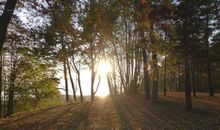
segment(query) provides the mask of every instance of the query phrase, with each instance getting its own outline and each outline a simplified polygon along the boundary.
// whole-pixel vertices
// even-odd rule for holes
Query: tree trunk
[[[95,63],[94,59],[95,60],[93,56],[94,56],[93,48],[93,44],[91,41],[90,45],[90,49],[91,63],[91,102],[95,101],[94,100],[95,93],[94,92],[94,87],[95,73],[94,68],[95,70],[95,65],[94,61]]]
[[[144,65],[143,63],[144,75],[144,80],[145,94],[146,99],[150,99],[150,91],[149,78],[148,67],[147,58],[146,51],[143,47],[142,52],[143,57],[143,61]]]
[[[107,79],[109,90],[110,96],[112,96],[112,86],[111,79],[109,74],[107,74]]]
[[[158,73],[157,58],[157,55],[154,51],[152,55],[153,65],[153,86],[152,95],[152,99],[153,103],[155,101],[157,101],[158,93],[158,78],[159,74]]]
[[[116,75],[115,64],[114,62],[113,69],[113,73],[114,87],[114,94],[117,95],[117,82],[116,84],[117,80],[116,82]]]
[[[40,100],[39,97],[38,89],[37,88],[33,89],[35,90],[35,95],[36,99],[35,97],[34,109],[36,109],[39,101]]]
[[[1,16],[0,17],[0,52],[2,52],[2,47],[3,49],[4,42],[6,38],[7,29],[14,12],[17,0],[7,0],[4,10]]]
[[[76,102],[77,100],[76,95],[76,91],[73,80],[71,72],[70,64],[68,59],[66,59],[67,61],[67,65],[69,76],[70,79],[73,92],[73,97]]]
[[[207,35],[206,33],[206,50],[207,48],[206,52],[207,62],[207,66],[208,80],[208,88],[209,96],[214,96],[214,92],[212,84],[212,78],[211,65],[210,60],[209,45],[209,38],[208,34],[209,36],[208,32],[208,28],[206,31]],[[207,14],[206,27],[207,29],[209,26],[209,14]]]
[[[92,69],[91,78],[91,102],[95,101],[94,100],[94,82],[95,76],[94,69]]]
[[[212,77],[211,66],[210,62],[209,49],[207,51],[207,65],[208,79],[208,86],[209,96],[214,96],[214,92],[212,84]]]
[[[203,75],[202,66],[200,69],[200,77],[199,75],[200,79],[199,82],[200,80],[199,84],[200,86],[200,90],[201,92],[205,92],[203,89]]]
[[[175,73],[175,83],[176,93],[178,90],[178,78],[176,72]]]
[[[164,84],[163,82],[164,88],[164,96],[166,96],[166,71],[167,67],[165,66],[167,66],[166,61],[167,59],[165,58],[167,58],[165,54],[164,67]]]
[[[83,96],[81,84],[80,72],[76,73],[78,74],[78,83],[80,91],[80,97],[82,103],[84,101]]]
[[[184,43],[184,60],[185,64],[184,62],[185,66],[185,94],[186,106],[186,110],[191,110],[192,108],[192,103],[191,94],[190,79],[190,75],[189,60],[188,47],[187,45],[189,44]]]
[[[11,70],[10,80],[9,91],[8,101],[7,108],[7,116],[11,115],[13,112],[13,108],[14,98],[14,94],[15,80],[16,76],[15,71],[16,62],[14,58],[12,61]]]
[[[181,65],[179,63],[178,68],[178,85],[179,89],[177,90],[181,91],[182,90],[181,87],[182,89],[181,84]]]
[[[64,72],[63,70],[64,74],[65,86],[66,98],[66,102],[69,102],[69,98],[68,89],[68,85],[67,72],[66,63],[66,59],[64,58],[63,62]]]
[[[2,88],[3,86],[2,81],[3,77],[2,79],[3,74],[2,73],[2,69],[3,65],[2,67],[3,63],[2,65],[3,60],[1,52],[0,55],[0,119],[2,116]]]
[[[192,85],[193,93],[193,97],[196,97],[196,88],[195,84],[196,86],[195,81],[195,66],[194,57],[193,55],[192,62],[192,73],[191,71],[192,77]]]
[[[126,88],[125,87],[124,78],[122,74],[122,71],[119,58],[118,55],[118,54],[115,44],[113,44],[113,46],[116,58],[116,62],[119,70],[119,72],[121,83],[120,90],[120,94],[122,94],[122,88],[124,88],[124,92]]]
[[[84,101],[83,96],[81,85],[80,71],[80,69],[79,71],[80,67],[79,65],[79,70],[77,67],[74,61],[74,57],[72,57],[73,63],[73,65],[76,71],[78,79],[77,77],[77,79],[80,91],[80,98],[82,103]]]

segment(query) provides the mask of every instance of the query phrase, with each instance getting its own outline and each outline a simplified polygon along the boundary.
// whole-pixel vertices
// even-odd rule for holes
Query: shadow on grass
[[[185,108],[184,100],[178,101],[175,98],[171,100],[172,99],[165,98],[167,97],[158,98],[157,102],[152,103],[151,101],[146,101],[143,97],[137,96],[127,96],[123,97],[116,97],[114,100],[115,105],[120,119],[121,125],[126,127],[120,129],[131,129],[132,127],[131,123],[131,119],[138,119],[137,123],[139,128],[145,129],[149,128],[150,129],[215,129],[219,127],[219,123],[217,115],[220,113],[214,108],[206,108],[199,106],[195,105],[192,111],[186,111]],[[125,112],[126,110],[129,112],[133,112],[134,117],[133,118],[129,118]],[[133,108],[129,110],[129,107]]]
[[[59,121],[60,117],[61,118],[71,110],[72,106],[73,105],[67,105],[65,109],[61,111],[53,111],[52,113],[48,114],[47,112],[41,113],[37,116],[41,115],[40,117],[42,118],[43,113],[44,114],[49,116],[45,117],[43,118],[45,119],[41,119],[45,121],[43,123],[39,118],[39,121],[35,122],[30,122],[32,123],[25,124],[17,128],[17,129],[21,130],[19,129],[38,129],[40,127],[45,129],[49,129],[55,124]],[[56,114],[51,120],[50,116],[53,114]],[[32,118],[34,118],[33,116]],[[31,120],[31,117],[30,118]]]
[[[44,108],[46,109],[37,110],[29,114],[22,115],[20,118],[19,115],[18,115],[19,118],[16,119],[0,125],[0,130],[6,130],[10,128],[11,124],[13,124],[23,121],[30,120],[35,116],[39,115],[39,114],[43,115],[48,113],[48,112],[52,110],[50,109],[56,109],[62,106],[53,106],[55,107]],[[11,117],[13,118],[14,116],[18,116],[16,115],[9,116],[11,119]],[[23,127],[22,125],[21,127]]]
[[[123,100],[120,98],[123,98],[119,96],[114,98],[113,97],[113,102],[115,106],[117,113],[117,114],[119,117],[120,125],[120,129],[123,130],[128,130],[132,129],[132,125],[129,118],[127,113],[126,112],[132,113],[133,112],[129,111],[129,109],[124,102],[120,101]]]
[[[69,124],[68,124],[66,129],[71,130],[76,129],[80,129],[78,128],[82,129],[86,129],[84,130],[88,129],[89,121],[89,112],[91,108],[92,103],[91,105],[91,103],[88,103],[84,105],[79,112],[75,115],[71,121],[69,121]],[[82,127],[84,128],[81,128]]]
[[[193,109],[190,111],[186,111],[185,107],[185,103],[180,104],[179,102],[175,102],[174,100],[168,100],[164,98],[160,98],[155,105],[155,107],[158,107],[165,108],[165,110],[175,112],[177,112],[182,111],[180,112],[188,113],[194,115],[212,116],[215,116],[216,114],[214,110],[216,108],[211,109],[213,108],[206,108],[197,106],[193,104]]]

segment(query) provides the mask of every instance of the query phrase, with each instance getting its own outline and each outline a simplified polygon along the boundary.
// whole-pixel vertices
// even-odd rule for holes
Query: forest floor
[[[171,130],[184,129],[190,130],[191,129],[196,129],[200,130],[205,129],[216,130],[220,130],[220,93],[214,97],[209,97],[205,94],[198,94],[197,98],[193,98],[193,110],[189,112],[185,111],[184,100],[184,93],[169,93],[166,97],[160,96],[157,103],[151,103],[150,101],[146,101],[144,97],[138,96],[115,96],[112,98],[108,97],[104,98],[99,98],[93,103],[86,102],[84,103],[76,103],[60,106],[43,109],[31,112],[27,112],[19,113],[13,115],[5,119],[0,119],[0,129],[5,130],[9,129],[28,130],[73,130],[77,129],[84,130],[90,130],[94,129],[103,130],[113,129],[117,130],[121,129],[124,130],[128,130],[135,129],[133,130],[160,129],[167,129]]]

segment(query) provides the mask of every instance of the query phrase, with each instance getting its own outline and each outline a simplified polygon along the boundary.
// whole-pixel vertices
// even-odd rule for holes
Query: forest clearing
[[[121,130],[153,130],[220,130],[220,0],[0,0],[0,130],[64,130],[83,129],[88,130],[93,129],[104,130],[108,129]]]
[[[184,93],[168,93],[166,97],[161,96],[157,103],[152,104],[151,102],[146,101],[143,97],[139,96],[122,96],[99,98],[93,103],[88,102],[80,103],[76,103],[60,106],[39,110],[32,112],[28,112],[15,114],[5,119],[0,120],[0,129],[3,130],[11,129],[24,130],[91,130],[95,129],[110,130],[128,130],[135,129],[133,130],[158,129],[170,129],[168,130],[176,129],[180,130],[184,129],[193,130],[204,130],[202,129],[216,130],[220,129],[220,93],[214,97],[208,97],[204,94],[199,93],[197,98],[193,99],[194,107],[193,111],[187,112],[184,108]]]

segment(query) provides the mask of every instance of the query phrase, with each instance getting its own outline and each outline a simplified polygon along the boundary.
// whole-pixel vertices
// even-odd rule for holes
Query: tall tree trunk
[[[116,66],[114,62],[113,69],[113,73],[114,87],[114,94],[117,95],[117,84],[116,81],[117,83],[116,78],[116,73],[115,66]]]
[[[211,66],[210,59],[209,44],[209,33],[208,35],[209,31],[208,29],[209,27],[209,15],[207,12],[206,21],[206,29],[207,27],[206,34],[206,48],[207,50],[206,51],[207,65],[208,81],[208,88],[209,96],[214,96],[214,92],[212,84],[212,77]]]
[[[92,67],[91,78],[91,102],[95,101],[94,100],[94,95],[95,97],[94,92],[94,85],[95,73],[93,68]]]
[[[166,74],[167,64],[166,60],[167,60],[166,54],[165,54],[164,67],[164,84],[163,82],[164,88],[164,96],[166,96]]]
[[[66,59],[67,61],[67,65],[69,76],[70,79],[73,92],[73,97],[76,102],[77,100],[76,95],[76,91],[73,80],[71,72],[70,64],[68,59]]]
[[[144,65],[143,63],[144,75],[144,80],[145,94],[146,99],[150,99],[150,91],[149,76],[148,69],[147,56],[146,51],[143,47],[142,51],[143,59]]]
[[[80,67],[79,65],[79,69],[78,69],[74,60],[74,57],[72,57],[72,59],[73,65],[76,71],[78,79],[77,77],[77,79],[80,91],[80,98],[82,103],[84,101],[83,96],[81,84],[80,69],[79,71]]]
[[[34,109],[36,109],[39,101],[40,100],[39,97],[39,93],[37,88],[34,88],[35,92],[35,98],[36,96],[34,104]]]
[[[196,88],[195,84],[196,86],[195,81],[195,68],[194,55],[192,57],[192,73],[191,71],[192,79],[192,85],[193,93],[193,97],[196,97]]]
[[[211,66],[210,62],[209,49],[207,48],[208,49],[207,52],[207,65],[208,79],[208,88],[209,96],[214,96],[214,90],[212,84],[212,77]]]
[[[158,67],[157,63],[158,65],[157,57],[157,53],[155,49],[156,48],[153,48],[156,44],[155,41],[154,35],[153,33],[154,29],[153,25],[155,24],[151,23],[150,28],[150,38],[152,46],[152,55],[153,69],[153,83],[152,96],[152,100],[153,102],[157,100],[158,94],[158,77],[159,79],[158,75],[159,77],[158,71]]]
[[[123,87],[125,92],[126,86],[125,88],[124,78],[122,72],[122,67],[121,67],[119,58],[117,50],[115,44],[112,44],[113,46],[116,58],[116,62],[119,70],[119,72],[121,83],[120,90],[120,94],[122,94],[122,89]]]
[[[152,101],[154,101],[152,102],[157,101],[158,93],[158,75],[159,77],[158,70],[157,59],[157,55],[154,51],[152,55],[153,65],[153,82],[152,97]]]
[[[69,98],[68,89],[68,85],[67,72],[66,63],[67,65],[66,60],[64,57],[63,63],[64,71],[63,70],[64,74],[65,86],[66,98],[66,102],[69,102]]]
[[[81,84],[80,72],[77,72],[78,76],[78,83],[80,91],[80,97],[82,103],[84,101],[83,96]]]
[[[200,71],[200,76],[199,74],[200,81],[199,79],[200,83],[199,81],[200,90],[201,92],[205,92],[203,89],[203,71],[201,66]]]
[[[122,95],[123,83],[121,81],[120,90],[120,95]]]
[[[185,66],[185,94],[186,106],[186,110],[191,110],[192,108],[192,104],[191,93],[190,78],[190,74],[189,61],[188,46],[188,45],[185,41],[184,43],[184,60],[185,64],[184,62]]]
[[[129,75],[130,77],[130,65],[128,52],[126,52],[126,86],[127,88],[132,87],[134,86],[130,86]]]
[[[0,52],[0,119],[2,116],[2,89],[3,85],[2,82],[3,84],[2,79],[3,81],[2,75],[3,77],[2,71],[3,65],[2,67],[3,63],[2,64],[3,60],[2,55]]]
[[[1,16],[0,17],[0,52],[2,52],[2,47],[3,49],[4,42],[6,38],[7,29],[14,12],[17,0],[7,0],[4,10]]]
[[[12,64],[11,67],[11,69],[10,81],[9,90],[8,102],[7,107],[7,116],[11,115],[13,112],[13,107],[14,99],[14,95],[15,81],[16,76],[15,71],[16,62],[14,58],[11,63]]]
[[[109,74],[107,74],[107,79],[109,90],[110,96],[112,96],[112,86],[111,79]]]
[[[95,62],[94,64],[95,61],[93,60],[95,60],[93,56],[94,56],[93,48],[93,44],[91,41],[90,45],[90,49],[91,63],[91,102],[95,101],[94,100],[95,93],[94,92],[94,87],[95,73],[95,69],[94,71],[95,67]]]
[[[178,78],[176,72],[175,73],[175,83],[176,93],[178,90]]]
[[[178,68],[178,85],[179,89],[177,90],[181,91],[182,90],[181,87],[182,89],[181,84],[181,65],[179,63]]]

